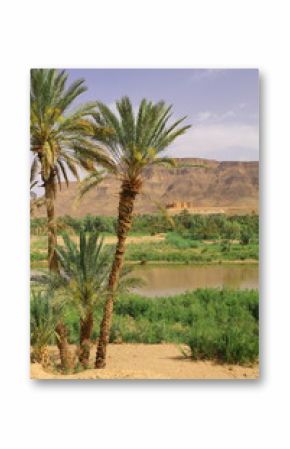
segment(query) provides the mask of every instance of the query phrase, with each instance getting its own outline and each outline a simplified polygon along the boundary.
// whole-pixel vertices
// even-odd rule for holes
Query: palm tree
[[[89,119],[95,107],[95,103],[87,103],[80,106],[74,111],[70,110],[73,101],[87,90],[82,79],[77,80],[67,87],[68,74],[64,71],[60,71],[53,69],[32,69],[31,74],[31,94],[30,98],[31,110],[30,128],[31,136],[31,150],[34,156],[31,171],[31,183],[40,175],[44,187],[46,208],[48,224],[48,264],[51,271],[59,272],[56,250],[57,238],[54,205],[57,184],[60,189],[62,179],[69,185],[69,174],[79,180],[78,166],[90,171],[93,167],[91,157],[93,156],[95,161],[102,159],[101,152],[91,140],[93,129],[92,124]]]
[[[47,286],[47,293],[53,297],[52,305],[54,310],[65,311],[67,306],[73,307],[77,312],[80,318],[80,343],[79,360],[84,367],[88,367],[90,355],[91,338],[94,321],[94,312],[104,297],[106,292],[114,250],[111,246],[104,246],[104,240],[96,231],[88,232],[81,228],[79,232],[79,241],[77,245],[67,233],[63,233],[64,246],[57,246],[56,250],[61,270],[59,274],[52,272],[45,274],[32,276],[30,280]],[[55,331],[61,360],[61,365],[63,369],[71,368],[70,363],[71,357],[68,346],[68,332],[63,319],[65,313],[61,313],[63,317],[59,317]],[[123,267],[118,290],[125,292],[130,288],[142,285],[143,281],[130,275],[133,267]],[[50,310],[47,309],[47,317]]]
[[[30,340],[32,348],[31,359],[34,362],[42,363],[47,366],[47,347],[51,342],[55,336],[55,326],[53,310],[52,310],[50,298],[48,295],[42,296],[44,295],[39,292],[32,291],[30,306]]]
[[[79,230],[79,241],[77,245],[67,233],[63,233],[64,246],[57,246],[56,250],[61,270],[59,274],[52,273],[31,277],[34,281],[48,285],[48,291],[53,292],[55,297],[54,306],[60,306],[63,310],[68,305],[73,307],[77,312],[80,318],[80,345],[79,360],[84,367],[88,367],[90,354],[90,343],[94,321],[94,312],[102,299],[104,298],[114,252],[114,248],[108,246],[104,246],[104,240],[96,231],[88,232],[83,229]],[[141,280],[128,275],[132,269],[128,267],[124,267],[121,274],[121,280],[119,287],[122,291],[126,291],[131,287],[135,287],[141,284]],[[57,331],[58,335],[66,335],[66,331],[59,325]]]
[[[61,304],[55,304],[53,301],[53,293],[50,289],[46,291],[40,292],[32,291],[32,295],[30,305],[30,333],[31,343],[33,350],[31,356],[32,362],[37,362],[46,367],[50,364],[47,346],[56,340],[60,356],[60,365],[62,370],[66,371],[72,367],[72,361],[73,359],[70,352],[68,342],[68,333],[66,327],[63,322],[63,309]]]
[[[95,364],[96,368],[104,368],[106,361],[106,349],[109,338],[113,312],[113,305],[124,260],[126,238],[131,227],[134,204],[136,197],[141,191],[144,178],[144,169],[154,164],[173,164],[172,160],[165,157],[161,157],[161,153],[179,136],[185,133],[190,126],[178,126],[184,121],[185,116],[171,124],[169,122],[172,116],[172,106],[168,106],[162,101],[155,104],[144,99],[140,103],[138,114],[134,114],[132,105],[128,97],[124,97],[116,103],[117,113],[115,113],[103,103],[97,102],[98,114],[94,116],[98,129],[110,130],[110,132],[98,133],[96,137],[98,143],[102,145],[110,156],[108,168],[119,177],[121,184],[119,195],[117,234],[117,245],[108,283],[108,290],[100,333]],[[93,173],[85,186],[86,190],[94,185]],[[96,177],[98,183],[99,175],[97,171]]]
[[[70,303],[77,311],[80,317],[80,350],[79,359],[84,367],[88,367],[90,352],[90,341],[93,328],[93,313],[104,294],[107,284],[113,255],[112,248],[104,246],[104,239],[99,237],[98,233],[94,232],[89,233],[81,230],[79,236],[79,246],[72,240],[67,233],[63,233],[64,246],[57,246],[56,250],[61,270],[60,276],[62,281],[63,288],[60,295],[65,304]]]

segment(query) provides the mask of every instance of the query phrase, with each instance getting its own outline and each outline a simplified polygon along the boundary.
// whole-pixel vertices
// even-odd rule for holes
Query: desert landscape
[[[145,170],[146,183],[142,192],[136,200],[135,214],[149,214],[158,212],[160,207],[166,208],[169,213],[178,213],[186,208],[190,213],[201,214],[213,214],[224,213],[230,215],[237,215],[257,214],[259,206],[259,162],[220,162],[212,160],[197,158],[177,158],[175,162],[175,167],[169,168],[154,166]],[[83,217],[89,214],[93,215],[98,214],[104,216],[114,216],[117,212],[118,203],[119,181],[113,176],[108,175],[104,181],[93,190],[89,191],[81,201],[77,201],[78,183],[72,181],[68,189],[64,183],[55,201],[55,211],[58,216],[65,216]],[[45,216],[45,208],[41,207],[34,212],[36,217]],[[106,197],[110,197],[110,202],[106,201]]]
[[[176,379],[258,379],[259,372],[259,161],[244,160],[240,148],[240,135],[233,155],[239,160],[229,160],[230,146],[226,152],[227,160],[191,156],[195,153],[192,123],[179,111],[189,106],[180,102],[177,117],[173,112],[175,106],[163,100],[155,102],[146,98],[132,101],[129,96],[123,96],[113,104],[94,99],[86,103],[79,103],[79,96],[86,92],[86,70],[83,78],[74,78],[74,72],[54,69],[32,69],[31,74],[31,155],[30,250],[31,284],[30,310],[31,378],[40,380],[59,379]],[[198,112],[190,118],[197,124],[196,133],[202,132],[207,119],[216,128],[218,113]],[[220,115],[220,119],[233,120],[238,111]],[[179,142],[187,142],[186,157]]]

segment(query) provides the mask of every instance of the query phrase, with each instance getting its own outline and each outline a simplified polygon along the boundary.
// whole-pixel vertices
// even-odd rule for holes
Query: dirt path
[[[256,379],[259,375],[259,369],[257,365],[253,367],[244,367],[236,365],[222,365],[207,361],[193,361],[182,356],[179,347],[173,344],[158,344],[154,345],[144,344],[110,344],[108,350],[107,368],[100,370],[90,369],[76,374],[66,375],[55,374],[44,370],[39,364],[31,364],[31,378],[34,379]],[[92,365],[94,357],[94,350],[92,350]],[[51,348],[50,351],[56,353],[55,348]]]

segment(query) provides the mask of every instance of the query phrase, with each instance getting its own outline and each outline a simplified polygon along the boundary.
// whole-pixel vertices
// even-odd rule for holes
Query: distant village
[[[199,207],[195,206],[193,202],[183,201],[174,201],[166,204],[166,209],[173,212],[177,212],[183,210],[187,210],[192,213],[203,214],[225,214],[226,212],[224,208],[211,206],[213,207],[206,206],[204,207]]]

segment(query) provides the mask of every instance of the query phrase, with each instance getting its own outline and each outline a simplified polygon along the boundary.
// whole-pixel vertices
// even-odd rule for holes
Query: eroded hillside
[[[136,204],[136,213],[149,213],[156,212],[160,206],[167,207],[170,212],[175,213],[185,208],[192,212],[205,213],[223,212],[228,213],[252,213],[258,211],[259,176],[259,167],[258,162],[223,162],[201,159],[177,159],[177,168],[168,168],[155,166],[147,169],[145,174],[146,180],[142,194],[138,198]],[[77,182],[72,182],[68,188],[64,185],[56,200],[56,212],[57,216],[69,215],[77,217],[81,217],[87,214],[112,216],[117,213],[119,183],[113,176],[108,176],[95,190],[90,192],[79,202],[75,201],[78,186]],[[36,212],[35,216],[43,216],[45,212],[43,208]]]

